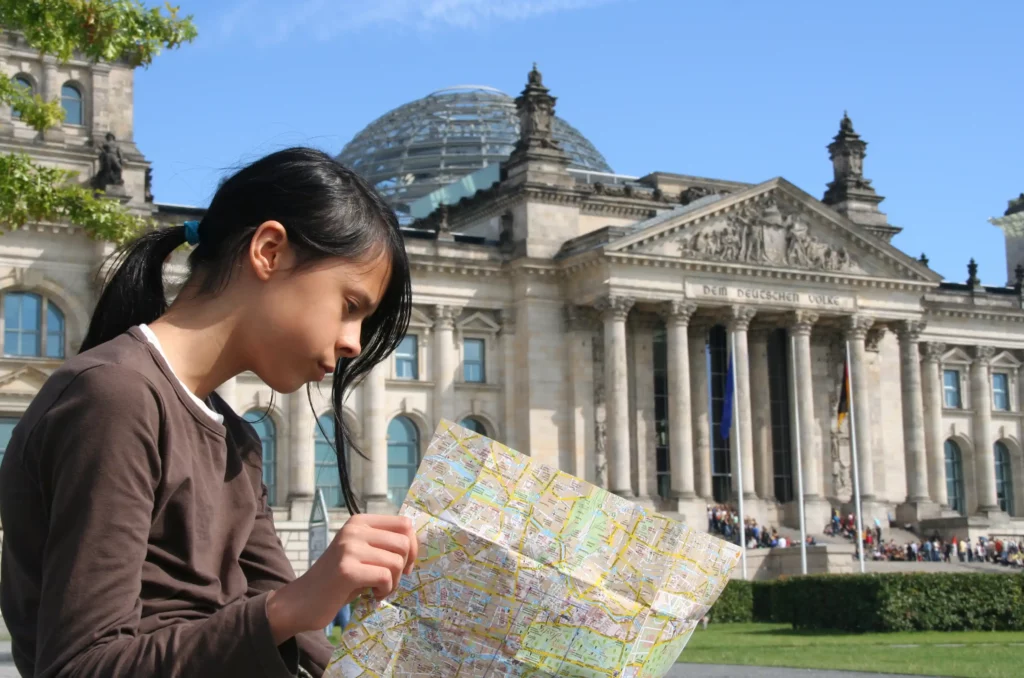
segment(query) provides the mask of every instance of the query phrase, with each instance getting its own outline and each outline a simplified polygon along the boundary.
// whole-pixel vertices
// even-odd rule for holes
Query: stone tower
[[[878,195],[868,179],[864,177],[863,169],[867,143],[855,132],[852,121],[844,110],[839,130],[828,148],[834,171],[834,179],[828,186],[822,201],[855,223],[888,240],[899,231],[888,224],[886,215],[877,207],[885,198]]]

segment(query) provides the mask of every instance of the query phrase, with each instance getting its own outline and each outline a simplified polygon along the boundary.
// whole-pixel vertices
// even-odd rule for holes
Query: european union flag
[[[734,368],[732,355],[730,355],[728,361],[722,413],[720,423],[720,432],[723,440],[727,440],[731,430],[733,415],[734,381]]]

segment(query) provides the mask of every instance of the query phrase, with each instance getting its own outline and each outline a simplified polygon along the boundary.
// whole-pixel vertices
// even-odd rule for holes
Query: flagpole
[[[797,480],[799,525],[801,540],[801,573],[806,576],[808,572],[807,557],[807,542],[805,516],[802,460],[800,416],[799,407],[794,407],[795,415],[796,433],[795,437],[796,445],[795,449]],[[792,384],[797,384],[796,361],[791,358]],[[790,356],[795,356],[795,337],[790,336],[791,349]]]
[[[739,539],[741,547],[742,571],[744,580],[748,579],[747,566],[747,554],[745,534],[745,519],[743,498],[742,451],[741,427],[739,423],[739,419],[736,415],[738,394],[736,368],[735,335],[733,331],[730,335],[731,344],[730,351],[730,359],[732,363],[732,376],[733,398],[730,404],[733,411],[732,426],[734,433],[736,452],[736,475],[737,483],[738,509],[740,518],[739,533]]]
[[[856,434],[856,418],[853,395],[854,391],[853,377],[850,360],[850,344],[848,339],[846,345],[846,361],[844,367],[844,371],[848,380],[848,405],[850,424],[851,453],[853,472],[857,535],[856,535],[860,572],[865,574],[864,541],[863,522],[859,476],[859,469]]]

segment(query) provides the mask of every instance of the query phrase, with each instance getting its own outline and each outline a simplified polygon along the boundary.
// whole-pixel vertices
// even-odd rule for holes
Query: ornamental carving
[[[921,347],[924,360],[927,362],[940,362],[946,351],[946,345],[942,343],[932,342],[927,342]]]
[[[623,320],[627,317],[635,302],[634,298],[613,295],[599,300],[595,305],[597,310],[602,316],[616,319]]]
[[[742,207],[721,221],[686,234],[679,242],[680,255],[689,258],[836,272],[854,272],[858,270],[845,247],[836,247],[811,235],[808,225],[796,214],[782,214],[775,199],[769,196],[765,199]]]
[[[678,323],[685,326],[697,309],[697,304],[693,302],[680,300],[673,300],[663,305],[660,310],[661,315],[665,321]]]

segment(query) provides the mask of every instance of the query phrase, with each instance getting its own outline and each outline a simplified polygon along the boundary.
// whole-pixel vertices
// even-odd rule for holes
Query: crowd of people
[[[875,518],[871,524],[862,526],[862,536],[866,556],[876,561],[959,562],[965,563],[984,562],[1024,568],[1024,539],[1008,537],[980,537],[974,541],[955,538],[944,540],[937,534],[927,538],[900,544],[894,538],[884,539],[882,522]],[[738,544],[741,531],[745,538],[747,548],[770,548],[787,547],[800,544],[780,534],[776,527],[760,526],[755,518],[747,517],[741,521],[739,514],[731,505],[708,505],[708,531]],[[854,541],[858,533],[855,516],[851,513],[843,515],[833,508],[830,520],[823,530],[826,535],[840,537]],[[813,536],[807,536],[808,546],[816,543]]]
[[[741,522],[739,514],[733,507],[726,505],[708,505],[708,533],[717,534],[734,543],[739,544],[740,533],[744,535],[747,548],[781,548],[793,546],[794,542],[778,532],[775,526],[769,527],[759,525],[756,519],[748,517]],[[816,543],[812,536],[807,536],[808,546]]]

